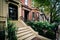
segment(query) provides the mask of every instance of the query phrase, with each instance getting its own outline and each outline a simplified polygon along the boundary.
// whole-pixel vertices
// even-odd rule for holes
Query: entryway
[[[24,10],[24,21],[25,23],[28,19],[29,11],[28,10]]]

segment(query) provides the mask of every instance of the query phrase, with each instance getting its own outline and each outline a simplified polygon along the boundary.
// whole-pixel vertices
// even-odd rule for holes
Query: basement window
[[[9,19],[14,20],[18,20],[18,6],[10,3],[9,6]]]

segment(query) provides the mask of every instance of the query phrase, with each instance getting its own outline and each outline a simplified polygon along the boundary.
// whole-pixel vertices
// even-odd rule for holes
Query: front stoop
[[[16,36],[17,34],[17,39],[20,40],[32,40],[36,37],[41,39],[42,40],[51,40],[42,36],[39,36],[37,32],[34,31],[31,27],[26,25],[22,20],[19,21],[17,21],[15,22],[18,29],[16,33],[17,33]]]
[[[31,31],[32,30],[27,27],[20,27],[22,28],[18,28],[17,32],[17,36],[18,40],[30,40],[35,37],[37,36]]]

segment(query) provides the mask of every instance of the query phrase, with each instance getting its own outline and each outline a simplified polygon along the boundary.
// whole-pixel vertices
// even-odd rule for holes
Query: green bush
[[[13,25],[15,24],[8,21],[8,25],[7,23],[8,27],[8,40],[17,40],[16,33],[16,27]]]
[[[33,29],[39,33],[39,35],[42,35],[49,38],[53,39],[57,36],[55,36],[55,31],[58,29],[54,29],[58,27],[55,23],[50,24],[50,23],[46,21],[42,22],[38,21],[39,22],[32,22],[28,21],[27,24],[31,26]],[[46,30],[47,32],[45,34],[43,30]]]
[[[54,39],[56,38],[55,32],[51,31],[48,30],[45,35],[46,35],[47,38]]]

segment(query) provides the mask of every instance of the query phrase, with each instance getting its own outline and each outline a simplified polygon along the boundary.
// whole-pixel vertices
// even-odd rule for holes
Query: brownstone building
[[[31,1],[33,0],[0,0],[0,36],[1,34],[0,38],[1,38],[3,39],[2,40],[6,37],[4,36],[7,36],[5,33],[6,30],[4,29],[8,27],[7,24],[8,23],[7,20],[9,17],[10,21],[10,22],[15,23],[16,27],[18,28],[16,33],[18,33],[16,35],[18,40],[31,40],[36,37],[38,37],[42,40],[49,40],[49,39],[42,36],[39,36],[37,32],[36,32],[29,26],[24,23],[24,22],[25,21],[29,20],[35,20],[39,19],[39,12],[36,8],[32,8],[31,5]],[[4,35],[2,35],[2,32],[4,32]],[[22,20],[21,20],[22,18],[24,20],[23,22]],[[7,37],[6,40],[8,39]],[[20,16],[21,18],[21,19],[20,19]],[[11,18],[11,19],[10,20],[10,18]],[[2,37],[3,36],[5,37]],[[1,40],[1,39],[0,39],[0,40]]]
[[[24,21],[31,20],[29,21],[34,20],[38,20],[39,18],[39,10],[35,8],[32,8],[31,4],[32,6],[32,0],[20,0],[21,2],[22,7],[21,8],[21,17],[22,17]]]

